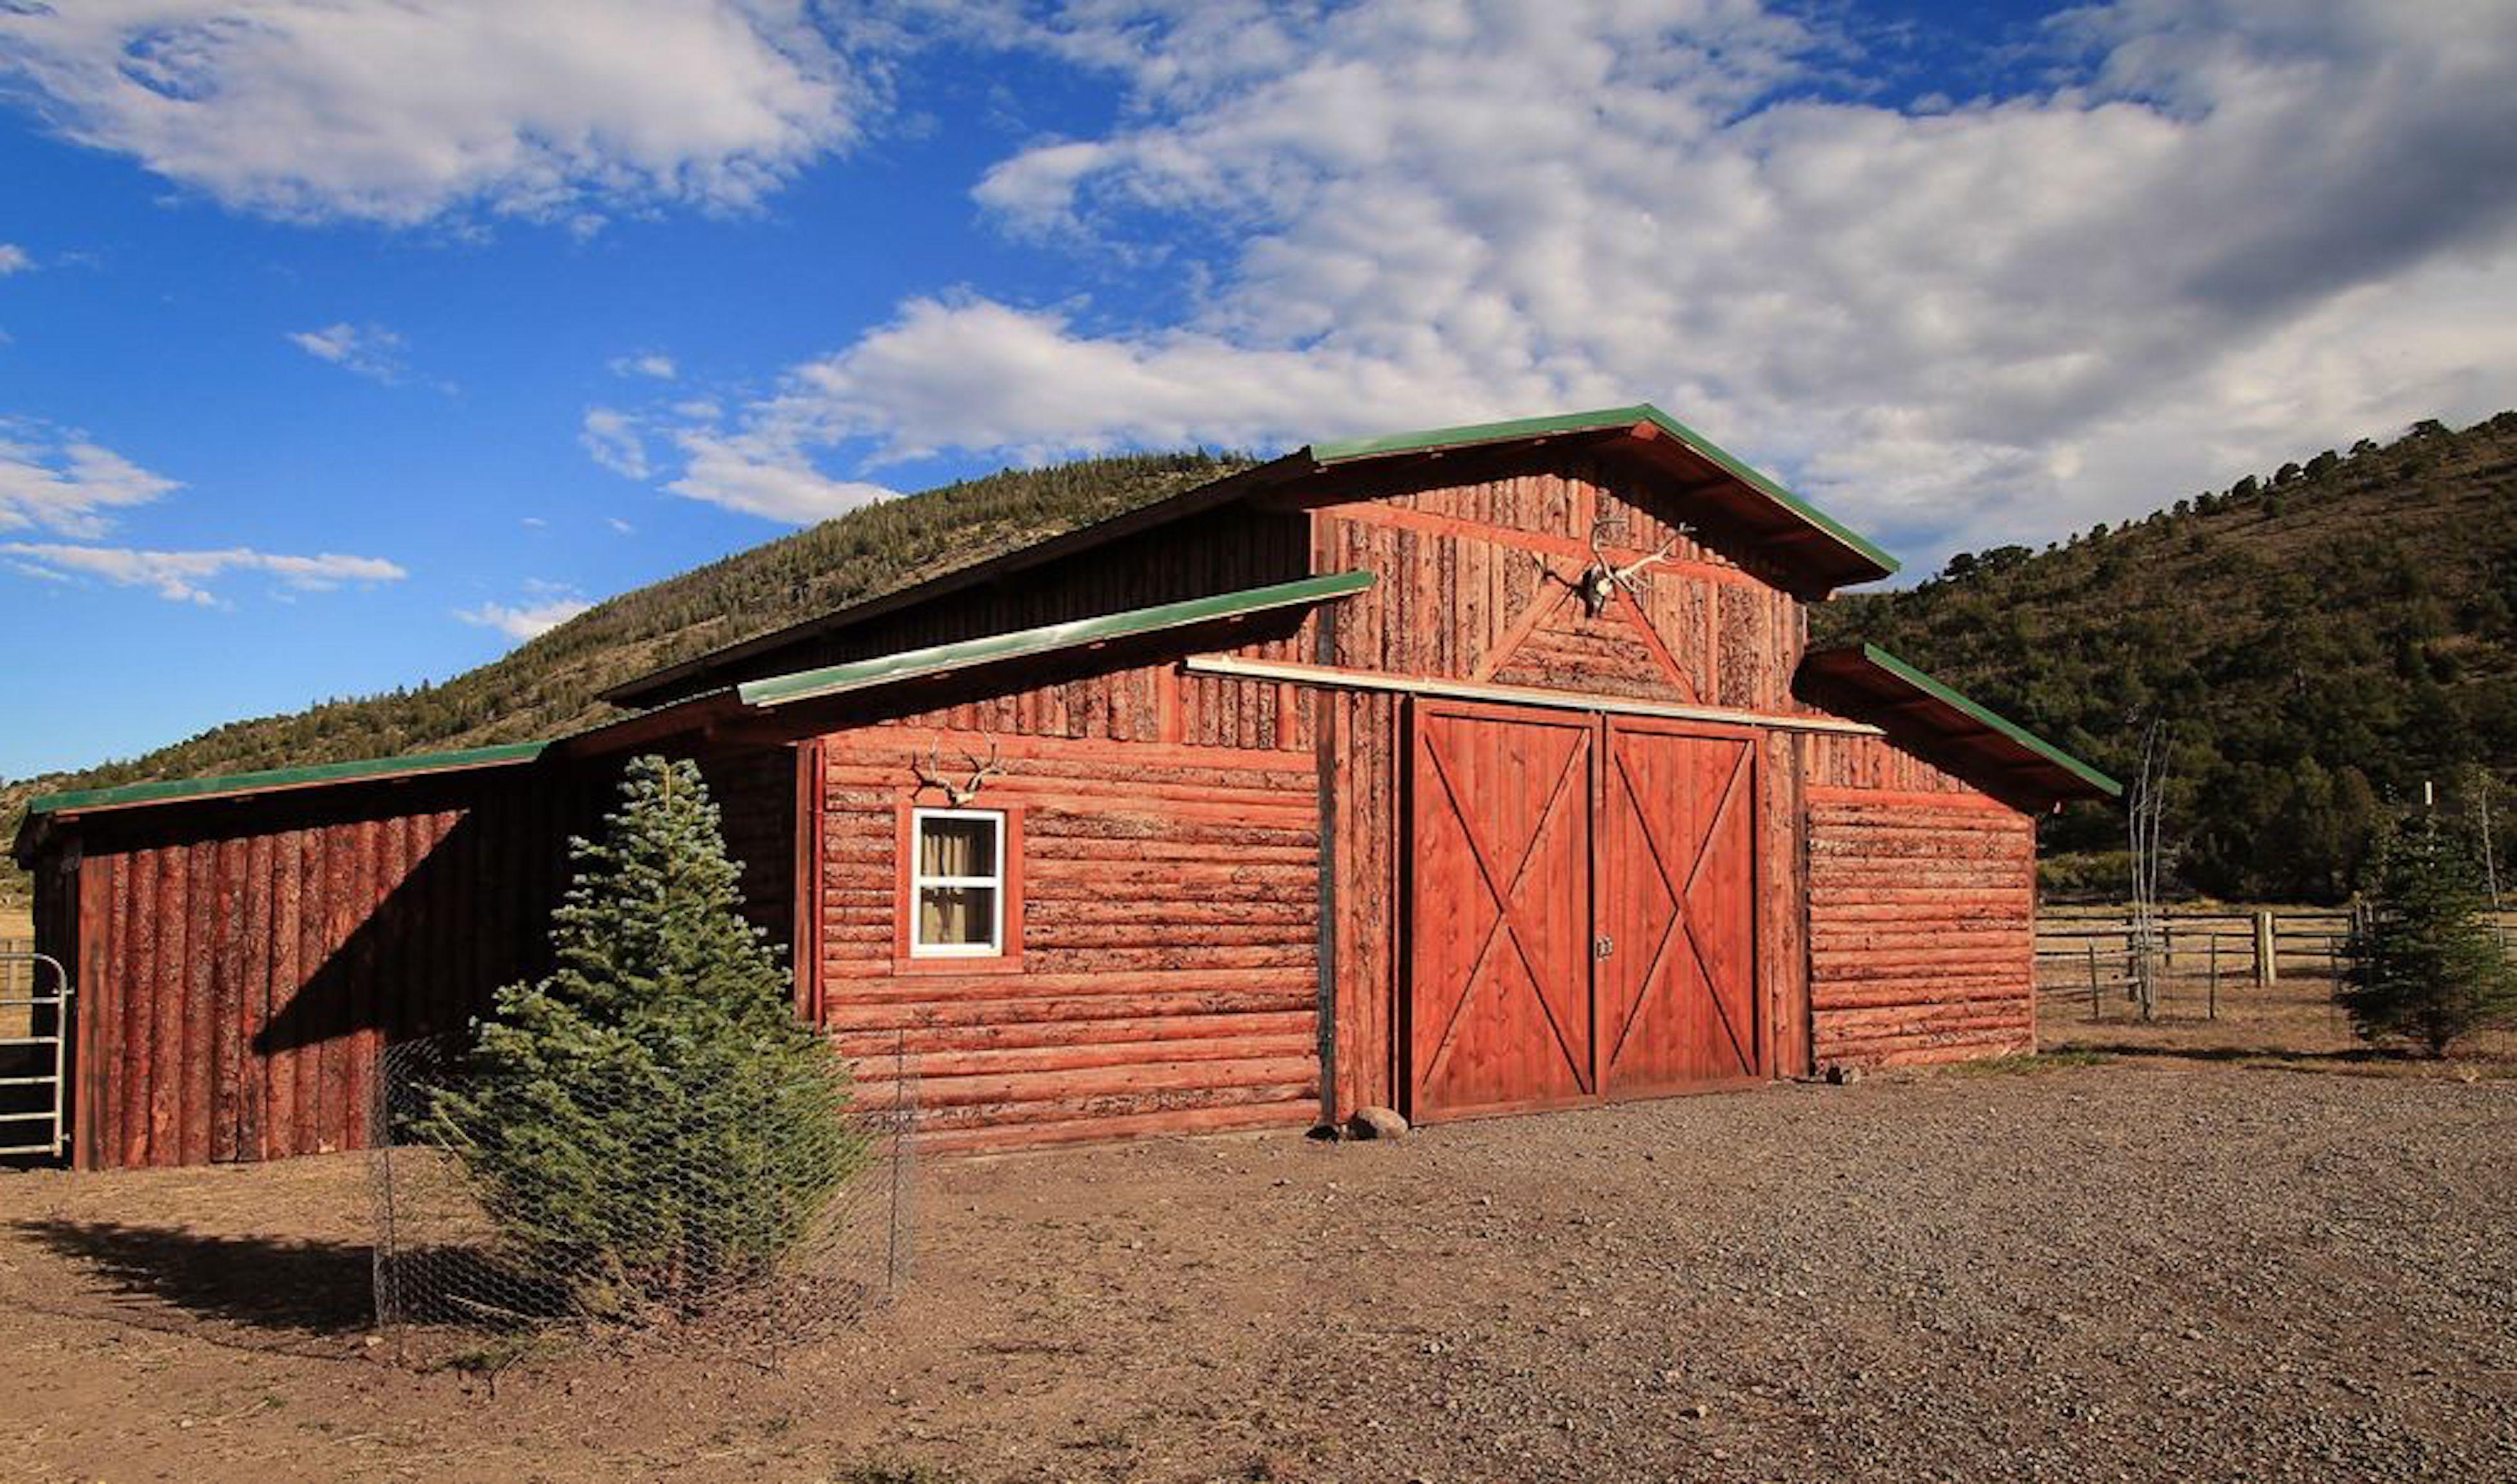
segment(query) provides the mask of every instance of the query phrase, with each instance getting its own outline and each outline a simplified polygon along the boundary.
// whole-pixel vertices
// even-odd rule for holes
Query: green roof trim
[[[1313,445],[1311,458],[1323,465],[1402,453],[1649,423],[1771,500],[1797,518],[1881,569],[1883,575],[1896,573],[1901,564],[1882,548],[1652,404],[1642,403],[1620,407],[1414,432]]]
[[[2078,778],[2112,797],[2120,797],[2124,788],[2117,780],[1939,681],[1876,645],[1864,643],[1857,648],[1865,660]]]
[[[422,775],[529,762],[539,756],[550,743],[531,742],[448,751],[349,761],[68,791],[37,796],[27,804],[28,816],[64,813],[362,780]]]
[[[1360,571],[1324,575],[925,648],[744,683],[734,689],[745,705],[775,706],[1080,647],[1346,597],[1367,590],[1377,580],[1375,572]]]

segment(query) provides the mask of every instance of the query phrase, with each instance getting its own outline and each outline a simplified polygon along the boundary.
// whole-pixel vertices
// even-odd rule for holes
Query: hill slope
[[[2517,765],[2517,411],[2456,433],[2427,422],[2398,442],[2315,458],[2035,554],[2018,546],[1953,558],[1944,574],[1912,590],[1847,598],[1813,615],[1819,640],[1861,638],[1884,645],[2127,778],[2146,724],[2160,718],[2173,741],[2165,836],[2186,883],[2220,895],[2328,898],[2345,891],[2379,811],[2435,781],[2449,806],[2469,807],[2477,765],[2505,786]],[[2086,809],[2047,829],[2047,851],[2120,849],[2120,813]]]
[[[1161,453],[1092,459],[1038,470],[1008,471],[863,509],[608,601],[489,663],[438,684],[319,704],[299,712],[231,723],[139,757],[0,785],[0,839],[14,833],[25,798],[37,792],[545,738],[617,714],[596,694],[627,678],[1135,507],[1244,467],[1246,460],[1201,453]]]
[[[1912,590],[1850,597],[1815,611],[1817,642],[1860,637],[1884,644],[2108,767],[2129,776],[2142,726],[2164,717],[2176,739],[2168,833],[2191,884],[2229,895],[2328,896],[2344,888],[2381,803],[2479,763],[2505,782],[2517,767],[2517,412],[2457,433],[2427,423],[2392,445],[2360,445],[2036,553],[2018,546],[1954,558],[1944,574]],[[860,511],[611,600],[496,660],[443,683],[227,725],[134,759],[0,786],[0,830],[10,830],[30,792],[547,737],[612,714],[595,693],[622,679],[1116,513],[1232,471],[1242,461],[1192,453],[1134,455],[994,475]],[[2118,840],[2117,815],[2089,807],[2048,829],[2048,849],[2103,852]]]

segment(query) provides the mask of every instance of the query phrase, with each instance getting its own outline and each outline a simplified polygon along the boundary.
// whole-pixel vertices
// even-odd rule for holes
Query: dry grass
[[[2434,1059],[2405,1047],[2371,1046],[2358,1038],[2335,1002],[2330,970],[2288,972],[2272,987],[2259,988],[2240,975],[2223,976],[2215,1003],[2202,977],[2181,974],[2165,987],[2159,1015],[2145,1023],[2134,1006],[2112,992],[2101,998],[2093,1017],[2090,999],[2077,992],[2043,996],[2039,1008],[2039,1046],[2047,1053],[2082,1052],[2390,1077],[2441,1077],[2463,1081],[2517,1078],[2517,1030],[2486,1031],[2470,1038],[2447,1057]]]

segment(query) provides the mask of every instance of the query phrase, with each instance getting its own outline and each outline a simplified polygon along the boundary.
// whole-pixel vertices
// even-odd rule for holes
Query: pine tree
[[[555,970],[542,981],[501,989],[460,1077],[434,1090],[420,1132],[459,1157],[493,1221],[537,1273],[566,1285],[578,1309],[614,1316],[644,1302],[693,1309],[723,1285],[763,1276],[811,1235],[847,1177],[866,1162],[865,1142],[849,1130],[847,1067],[823,1037],[791,1014],[789,981],[766,936],[741,917],[740,867],[726,855],[717,811],[695,765],[642,756],[626,766],[619,804],[597,840],[571,840],[575,879],[551,926]]]
[[[2360,1035],[2370,1039],[2410,1039],[2438,1057],[2468,1032],[2517,1019],[2517,976],[2484,916],[2488,903],[2480,869],[2470,852],[2432,816],[2382,832],[2369,859],[2365,910],[2348,951],[2348,981],[2339,997]]]

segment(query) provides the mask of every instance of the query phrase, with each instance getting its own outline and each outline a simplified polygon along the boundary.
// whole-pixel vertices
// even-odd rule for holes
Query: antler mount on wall
[[[991,736],[988,740],[988,755],[984,763],[975,752],[963,751],[971,770],[966,781],[958,783],[942,774],[939,751],[931,749],[923,762],[913,762],[913,772],[921,787],[931,787],[942,792],[951,806],[957,808],[964,807],[976,799],[989,780],[1003,775],[1004,769],[1000,761],[996,740]]]

